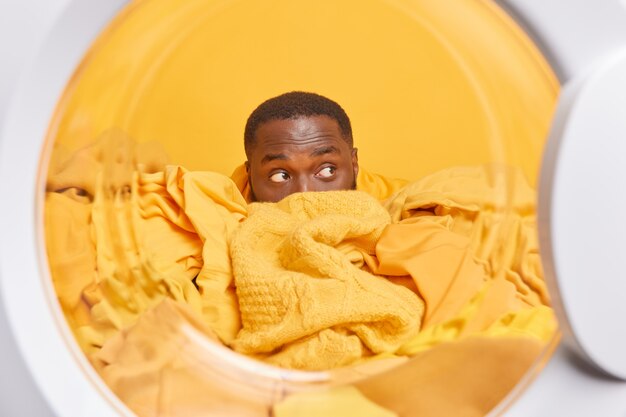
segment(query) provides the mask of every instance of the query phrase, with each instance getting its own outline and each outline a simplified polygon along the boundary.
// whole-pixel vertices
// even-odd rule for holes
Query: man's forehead
[[[328,146],[339,148],[347,147],[346,142],[340,137],[321,133],[305,137],[281,136],[269,136],[258,140],[256,148],[263,151],[271,151],[273,152],[280,149],[307,149]]]
[[[346,143],[337,122],[333,119],[327,116],[311,116],[292,119],[287,119],[271,120],[260,125],[256,132],[255,137],[256,146],[257,150],[266,150],[269,148],[277,149],[283,147],[298,147],[321,146],[324,144],[341,147],[341,143]]]
[[[301,155],[311,158],[315,158],[331,154],[342,155],[342,152],[340,148],[331,144],[320,144],[317,146],[311,146],[300,148],[295,148],[291,147],[287,149],[281,147],[272,149],[270,148],[265,148],[263,152],[259,152],[259,156],[261,160],[262,165],[275,160],[289,160],[293,158],[294,154]]]
[[[341,137],[341,131],[337,121],[325,115],[317,115],[313,116],[304,116],[288,119],[273,119],[259,125],[255,134],[256,138],[259,139],[275,136],[284,136],[288,135],[297,138],[301,136],[305,137],[319,133],[323,133],[327,135],[337,136]]]

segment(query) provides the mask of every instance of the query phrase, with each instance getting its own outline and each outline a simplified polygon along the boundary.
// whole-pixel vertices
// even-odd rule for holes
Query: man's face
[[[259,201],[276,202],[295,192],[354,189],[358,170],[357,149],[350,147],[344,139],[338,124],[335,120],[327,116],[311,116],[284,120],[272,120],[260,125],[255,134],[255,144],[250,151],[246,164],[254,200]]]

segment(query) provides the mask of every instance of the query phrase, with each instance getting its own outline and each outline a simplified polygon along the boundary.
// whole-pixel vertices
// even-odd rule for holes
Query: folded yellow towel
[[[359,268],[364,258],[374,253],[376,243],[385,227],[390,223],[390,216],[377,200],[363,192],[353,191],[296,193],[277,203],[257,203],[249,205],[249,216],[234,236],[230,248],[243,326],[231,346],[242,353],[265,355],[267,360],[278,365],[295,368],[322,369],[349,364],[369,353],[392,352],[419,330],[424,308],[423,301],[412,291]]]

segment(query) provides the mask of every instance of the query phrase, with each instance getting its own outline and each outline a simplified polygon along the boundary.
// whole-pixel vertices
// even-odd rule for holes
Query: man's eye
[[[317,177],[324,178],[328,178],[333,177],[336,171],[336,167],[329,166],[321,169],[316,175]]]
[[[287,181],[289,179],[289,175],[285,172],[283,171],[272,174],[270,177],[270,181],[277,183],[279,183]]]

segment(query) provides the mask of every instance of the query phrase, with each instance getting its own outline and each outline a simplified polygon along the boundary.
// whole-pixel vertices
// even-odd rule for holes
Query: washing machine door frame
[[[11,333],[2,339],[15,343],[49,409],[40,411],[46,414],[72,417],[96,416],[100,417],[129,416],[133,415],[102,381],[75,343],[59,306],[50,295],[54,293],[50,279],[43,239],[43,195],[42,172],[46,171],[46,155],[40,155],[53,112],[69,80],[88,49],[98,35],[127,2],[121,0],[69,2],[39,48],[38,54],[22,73],[2,125],[0,148],[0,195],[9,196],[0,207],[0,229],[3,235],[0,244],[0,294],[6,317]]]
[[[50,409],[47,415],[108,417],[132,414],[99,378],[78,347],[64,322],[61,310],[51,297],[53,290],[49,275],[41,233],[43,225],[41,173],[46,171],[46,155],[39,155],[57,101],[83,56],[100,32],[125,4],[125,0],[70,1],[41,46],[37,56],[22,74],[0,132],[0,195],[11,197],[10,204],[0,205],[0,228],[4,236],[0,243],[0,306],[10,328],[10,335],[2,335],[4,340],[13,340]],[[624,3],[610,0],[598,0],[591,5],[587,0],[552,1],[549,5],[540,0],[500,0],[500,4],[520,23],[541,47],[555,69],[562,84],[566,85],[599,61],[605,60],[626,45],[626,14]],[[569,351],[559,347],[553,361],[539,378],[540,385],[556,381],[566,378],[579,382],[579,387],[604,386],[599,392],[612,396],[608,401],[626,408],[625,404],[614,401],[615,396],[626,393],[626,389],[579,366]],[[531,388],[506,415],[540,415],[548,410],[541,408],[541,394]],[[579,31],[580,23],[593,18],[602,31]],[[570,407],[570,415],[581,415],[581,408]],[[554,395],[568,395],[566,390]]]
[[[617,378],[626,379],[626,358],[622,353],[626,348],[626,331],[620,331],[619,317],[626,317],[626,308],[619,297],[626,292],[626,283],[620,270],[620,252],[626,248],[626,223],[610,213],[626,212],[626,198],[622,182],[626,175],[626,152],[623,139],[626,135],[626,78],[626,36],[626,1],[604,0],[593,2],[574,0],[566,2],[527,0],[501,0],[502,5],[522,23],[557,71],[562,87],[558,105],[544,151],[539,184],[538,213],[541,257],[547,281],[567,346],[599,370]]]

